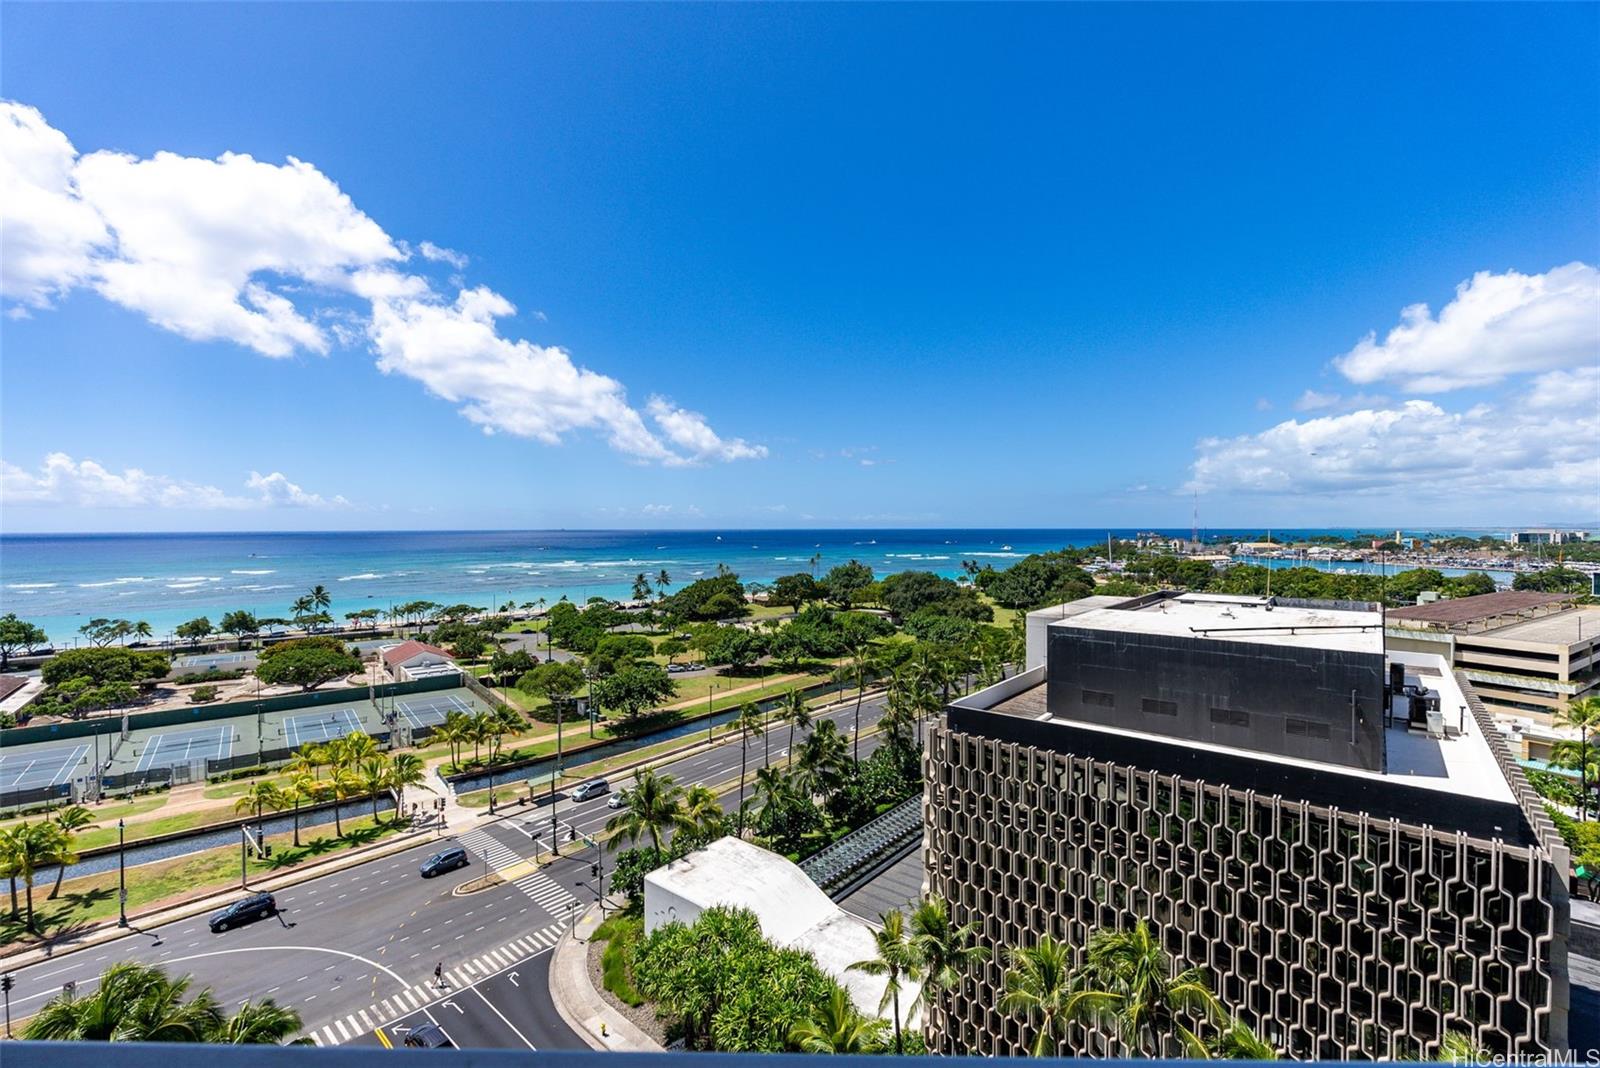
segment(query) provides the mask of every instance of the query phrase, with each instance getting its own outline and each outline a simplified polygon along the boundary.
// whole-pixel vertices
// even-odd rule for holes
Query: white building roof
[[[1203,593],[1187,593],[1132,609],[1109,607],[1071,615],[1050,625],[1122,632],[1175,635],[1207,640],[1332,649],[1382,654],[1384,647],[1381,612],[1272,604],[1264,597]]]
[[[797,866],[784,857],[728,835],[646,875],[647,925],[652,930],[661,920],[652,914],[649,902],[652,887],[665,893],[664,897],[691,903],[701,910],[721,906],[747,909],[756,915],[764,936],[779,946],[797,948],[811,954],[821,969],[845,988],[859,1012],[877,1016],[887,980],[850,969],[851,964],[877,956],[872,926],[837,907]],[[902,1021],[909,1025],[916,1017],[907,1010],[917,993],[917,985],[908,983],[901,991]]]

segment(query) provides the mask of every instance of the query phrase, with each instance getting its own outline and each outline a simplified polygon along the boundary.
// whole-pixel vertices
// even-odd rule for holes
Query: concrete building
[[[401,643],[381,648],[380,655],[386,671],[396,681],[408,681],[442,675],[459,674],[460,670],[452,656],[444,649],[415,640],[408,640]]]
[[[1165,593],[1059,614],[1043,634],[1043,659],[1014,678],[952,703],[928,741],[925,859],[930,890],[948,899],[955,923],[974,923],[994,956],[960,989],[929,1008],[930,1047],[989,1056],[1021,1053],[1031,1033],[1026,1021],[999,1011],[1008,951],[1050,933],[1080,953],[1093,932],[1149,921],[1176,962],[1205,968],[1222,1002],[1290,1057],[1431,1059],[1446,1031],[1463,1031],[1488,1050],[1531,1055],[1566,1048],[1569,855],[1469,682],[1437,654],[1384,651],[1382,614],[1373,606]],[[1075,1022],[1069,1048],[1093,1055],[1123,1052],[1105,1030]]]
[[[1547,760],[1553,743],[1571,734],[1552,727],[1552,717],[1570,701],[1600,694],[1600,606],[1578,605],[1573,595],[1518,591],[1505,591],[1390,610],[1387,614],[1386,638],[1391,649],[1433,652],[1442,656],[1467,677],[1488,710],[1502,723],[1517,758]]]
[[[807,951],[823,970],[846,990],[858,1012],[879,1017],[879,1009],[887,979],[851,969],[850,965],[877,956],[871,925],[838,907],[790,860],[729,835],[647,874],[644,883],[645,933],[671,922],[690,924],[706,909],[721,906],[746,909],[755,914],[764,936],[776,945]],[[910,1027],[917,1017],[912,1008],[919,986],[908,982],[901,991],[902,1023]]]
[[[1556,545],[1586,541],[1589,533],[1585,531],[1546,528],[1538,528],[1511,532],[1508,539],[1512,545]]]

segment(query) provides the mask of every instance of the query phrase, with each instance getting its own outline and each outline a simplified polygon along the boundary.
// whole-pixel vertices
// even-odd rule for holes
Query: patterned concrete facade
[[[1177,962],[1205,967],[1223,1004],[1292,1057],[1432,1059],[1445,1030],[1468,1031],[1479,1046],[1498,1053],[1535,1054],[1566,1048],[1566,852],[1524,781],[1510,782],[1524,823],[1502,839],[1450,829],[1449,797],[1440,796],[1438,821],[1422,826],[1356,807],[1324,805],[1156,771],[1133,760],[1099,760],[1082,731],[1058,745],[1047,716],[988,713],[981,693],[958,703],[928,742],[925,859],[930,891],[948,899],[955,922],[975,924],[992,955],[962,989],[943,996],[926,1017],[931,1050],[990,1055],[1021,1054],[1033,1031],[1025,1020],[999,1011],[1008,949],[1029,945],[1048,932],[1080,952],[1093,931],[1149,920]],[[1102,1033],[1075,1023],[1068,1050],[1088,1054],[1121,1053]],[[1509,781],[1523,778],[1501,743],[1496,758]],[[988,700],[1013,702],[1030,697],[1013,682]],[[1459,675],[1481,727],[1491,719]],[[1031,693],[1042,707],[1042,684]]]

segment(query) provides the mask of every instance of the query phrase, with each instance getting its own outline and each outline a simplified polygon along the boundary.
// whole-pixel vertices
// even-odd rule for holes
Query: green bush
[[[1573,867],[1582,866],[1591,872],[1600,871],[1600,821],[1579,821],[1547,803],[1545,808],[1572,854]]]
[[[197,686],[189,692],[188,698],[191,703],[199,704],[215,700],[218,695],[218,687],[209,684]]]
[[[635,988],[633,980],[633,967],[636,949],[643,936],[642,917],[622,915],[610,918],[595,931],[593,939],[606,941],[606,946],[602,954],[602,977],[605,988],[627,1005],[636,1006],[643,1004],[645,999]]]
[[[1578,808],[1581,797],[1579,781],[1567,776],[1547,771],[1525,769],[1530,783],[1543,798],[1574,808]]]

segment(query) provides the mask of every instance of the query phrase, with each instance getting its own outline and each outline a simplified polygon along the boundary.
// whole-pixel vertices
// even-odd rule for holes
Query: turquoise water
[[[879,574],[920,568],[955,577],[966,559],[1002,568],[1030,553],[1105,541],[1106,529],[948,530],[578,531],[257,533],[0,536],[0,608],[43,626],[54,642],[68,642],[86,620],[99,616],[148,621],[161,637],[186,620],[205,614],[215,625],[228,610],[247,609],[261,616],[288,616],[290,601],[318,583],[331,591],[333,615],[417,599],[488,606],[497,602],[629,597],[634,575],[669,572],[672,590],[726,565],[747,581],[768,581],[781,574],[826,569],[855,558]],[[1213,535],[1251,537],[1261,532],[1257,529],[1208,532]],[[1353,531],[1284,531],[1283,537]],[[1138,531],[1128,528],[1108,531],[1117,538],[1132,538]],[[1187,537],[1186,528],[1160,533]]]

